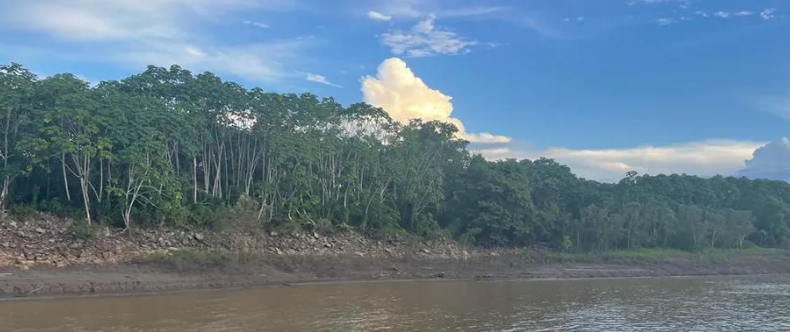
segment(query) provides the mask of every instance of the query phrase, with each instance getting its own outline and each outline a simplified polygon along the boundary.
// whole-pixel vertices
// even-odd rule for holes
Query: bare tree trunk
[[[8,194],[10,183],[10,179],[8,175],[6,175],[3,181],[3,185],[1,190],[0,191],[0,218],[4,218],[6,215]]]
[[[67,198],[67,200],[71,201],[71,197],[69,188],[66,170],[65,158],[65,154],[61,154],[62,176],[63,174],[64,185]]]
[[[103,170],[103,162],[100,158],[99,161],[100,169],[99,190],[97,199],[98,203],[101,203],[103,195],[103,179],[104,175]]]
[[[193,156],[193,185],[194,183],[193,190],[193,204],[196,204],[197,200],[198,185],[197,180],[197,161],[196,156]]]
[[[90,210],[89,206],[90,206],[89,200],[88,187],[86,176],[87,175],[83,175],[80,180],[80,182],[84,206],[86,217],[87,224],[89,225],[92,223],[91,219]]]

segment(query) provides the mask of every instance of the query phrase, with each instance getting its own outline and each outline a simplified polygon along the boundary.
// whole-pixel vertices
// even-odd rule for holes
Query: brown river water
[[[619,279],[481,282],[463,281],[430,281],[311,285],[238,291],[193,293],[115,298],[90,298],[0,302],[0,332],[99,332],[227,332],[276,331],[280,332],[359,331],[482,331],[500,332],[521,331],[588,331],[592,332],[691,331],[790,331],[790,276],[754,277]]]

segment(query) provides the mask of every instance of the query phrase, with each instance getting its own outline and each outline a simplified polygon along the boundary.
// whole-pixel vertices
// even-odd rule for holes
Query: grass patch
[[[713,262],[726,262],[737,257],[785,257],[790,256],[790,251],[779,249],[769,249],[756,247],[742,250],[732,249],[709,249],[697,252],[690,252],[673,249],[639,249],[584,253],[576,253],[549,251],[524,250],[512,255],[503,256],[500,260],[507,261],[510,266],[523,266],[535,264],[544,264],[599,263],[629,264],[636,263],[658,263],[671,262],[679,260],[699,260]],[[497,260],[493,257],[481,258],[486,261]]]
[[[605,252],[600,254],[602,259],[606,261],[636,261],[659,262],[666,261],[672,258],[683,257],[688,257],[691,253],[678,250],[670,249],[636,249],[634,250],[626,250]]]
[[[316,278],[368,278],[383,272],[401,277],[416,276],[444,271],[456,274],[483,274],[526,269],[545,264],[611,264],[623,266],[665,265],[670,267],[687,269],[691,272],[698,266],[727,266],[728,262],[736,265],[751,264],[773,264],[765,262],[784,262],[790,258],[790,251],[771,249],[754,248],[743,250],[714,249],[697,252],[689,252],[667,249],[646,249],[613,251],[598,253],[573,253],[550,251],[528,250],[499,255],[476,255],[464,260],[451,258],[425,257],[409,255],[397,257],[361,257],[357,255],[284,255],[222,251],[184,250],[157,253],[134,259],[132,263],[165,272],[184,274],[222,274],[249,275],[258,274],[289,276],[309,280]]]
[[[274,272],[274,271],[291,274],[311,274],[322,277],[337,277],[347,275],[351,271],[363,271],[375,265],[375,259],[347,255],[331,256],[293,255],[269,255],[261,253],[250,253],[223,251],[183,250],[156,253],[132,259],[131,263],[142,266],[154,268],[161,271],[187,274],[220,273],[224,274],[247,275]]]
[[[131,262],[135,264],[155,267],[167,271],[182,273],[209,272],[243,272],[256,265],[254,263],[261,260],[260,255],[236,252],[185,250],[176,250],[178,251],[160,252],[137,258]]]

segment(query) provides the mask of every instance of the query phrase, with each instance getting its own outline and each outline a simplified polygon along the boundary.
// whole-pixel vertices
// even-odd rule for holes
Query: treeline
[[[330,98],[320,99],[311,94],[275,94],[225,81],[210,73],[194,74],[177,66],[166,68],[154,67],[119,81],[108,81],[92,86],[69,73],[40,78],[16,63],[0,68],[0,112],[2,185],[0,207],[3,212],[26,208],[77,215],[87,223],[104,222],[126,227],[176,225],[217,227],[219,222],[268,227],[288,225],[336,228],[352,227],[365,232],[408,232],[426,237],[449,236],[471,244],[490,246],[521,246],[545,243],[567,250],[594,251],[656,247],[695,250],[707,248],[740,248],[751,245],[790,248],[790,185],[784,182],[719,176],[708,179],[685,175],[640,176],[630,171],[620,183],[608,184],[577,178],[569,168],[549,159],[488,161],[466,150],[468,142],[456,138],[456,128],[448,123],[413,121],[405,125],[395,122],[382,110],[363,103],[344,107]]]

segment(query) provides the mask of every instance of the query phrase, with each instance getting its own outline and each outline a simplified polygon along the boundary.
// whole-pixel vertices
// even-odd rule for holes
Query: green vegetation
[[[223,271],[230,272],[229,269],[236,269],[240,267],[249,266],[253,265],[263,258],[263,256],[237,252],[207,251],[183,250],[164,253],[156,253],[132,260],[133,264],[154,266],[181,273],[192,271]]]
[[[407,124],[395,123],[383,110],[361,103],[344,107],[330,98],[320,99],[311,94],[277,94],[224,81],[210,73],[194,74],[177,66],[166,68],[153,67],[120,81],[107,81],[92,87],[69,73],[40,79],[17,63],[0,68],[0,179],[0,210],[30,214],[32,209],[79,216],[87,226],[98,221],[125,227],[157,226],[285,228],[302,227],[320,230],[348,227],[371,233],[405,232],[427,237],[448,236],[478,246],[528,246],[548,243],[565,254],[658,248],[692,251],[709,249],[763,247],[790,248],[790,183],[719,176],[707,179],[685,175],[639,175],[631,171],[618,184],[603,183],[577,178],[569,168],[549,159],[489,161],[470,153],[452,124],[414,120]]]

